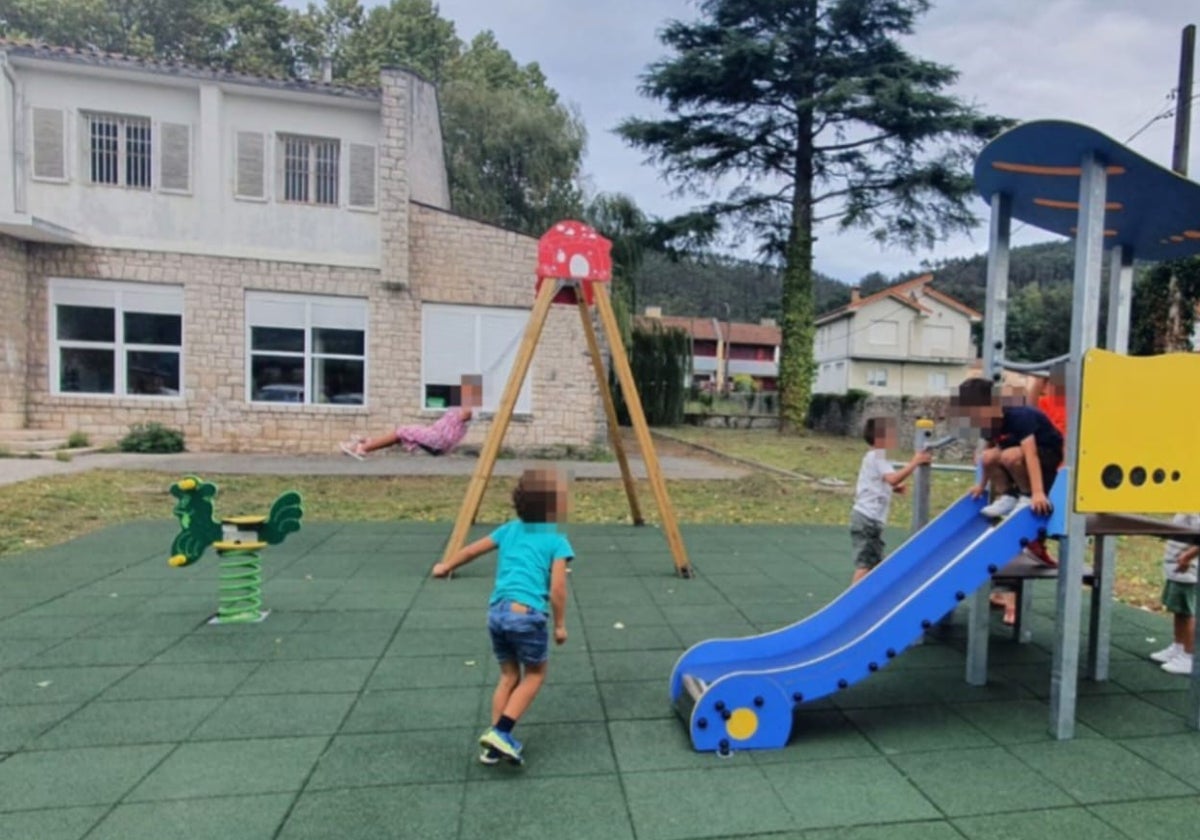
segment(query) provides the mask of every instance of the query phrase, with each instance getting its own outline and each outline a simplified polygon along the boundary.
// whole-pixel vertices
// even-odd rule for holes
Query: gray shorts
[[[1197,584],[1182,583],[1168,579],[1165,583],[1162,595],[1162,603],[1165,609],[1173,614],[1185,616],[1194,616],[1196,612],[1197,595],[1196,594]]]
[[[851,518],[851,539],[855,568],[872,569],[883,559],[884,545],[882,536],[884,524],[865,515],[856,509],[852,509]]]

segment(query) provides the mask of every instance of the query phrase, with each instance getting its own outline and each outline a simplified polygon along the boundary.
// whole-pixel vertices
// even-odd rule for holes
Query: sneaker
[[[1171,659],[1162,665],[1162,670],[1168,673],[1179,675],[1192,675],[1194,655],[1183,652],[1179,652]]]
[[[499,763],[501,755],[498,751],[490,747],[482,749],[478,759],[481,764],[488,766],[493,766]]]
[[[365,456],[361,439],[356,438],[353,438],[340,444],[341,451],[346,455],[360,461],[364,460]]]
[[[1043,541],[1039,540],[1030,543],[1026,546],[1023,552],[1024,555],[1044,566],[1057,568],[1058,562],[1049,554]]]
[[[479,744],[485,748],[491,748],[510,760],[521,761],[522,744],[512,737],[511,733],[504,733],[493,727],[487,730],[480,738]]]
[[[1166,663],[1173,659],[1178,654],[1184,652],[1182,646],[1178,643],[1171,643],[1168,647],[1150,654],[1149,658],[1155,662]]]
[[[1017,509],[1019,499],[1015,496],[1007,494],[1003,494],[988,505],[981,509],[980,514],[987,518],[1002,518],[1010,514]]]

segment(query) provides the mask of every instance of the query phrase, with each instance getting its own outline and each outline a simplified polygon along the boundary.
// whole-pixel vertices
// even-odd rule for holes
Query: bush
[[[850,389],[844,394],[817,393],[811,396],[808,414],[805,426],[810,429],[837,435],[856,435],[856,428],[863,405],[869,396],[868,392],[856,389]]]
[[[154,453],[159,454],[185,451],[183,431],[168,428],[158,423],[135,424],[126,436],[119,441],[119,447],[122,452]]]
[[[67,446],[68,449],[83,448],[90,446],[90,439],[88,435],[81,431],[75,431],[68,437]]]

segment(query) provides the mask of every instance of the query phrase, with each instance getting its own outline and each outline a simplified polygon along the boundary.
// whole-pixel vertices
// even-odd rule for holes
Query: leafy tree
[[[583,204],[579,180],[587,134],[578,115],[560,103],[537,64],[519,65],[508,51],[501,48],[490,31],[478,35],[451,67],[441,93],[452,204],[459,213],[537,236],[559,219],[579,215]]]
[[[1200,257],[1173,262],[1157,264],[1141,275],[1134,284],[1130,338],[1130,352],[1134,355],[1153,355],[1168,352],[1182,352],[1192,349],[1191,338],[1195,323],[1195,310],[1200,301]]]
[[[954,69],[910,56],[897,39],[912,33],[917,17],[928,9],[928,0],[700,0],[701,19],[695,22],[670,21],[659,36],[672,55],[651,65],[643,78],[642,93],[666,104],[666,119],[625,119],[618,132],[664,167],[667,177],[688,187],[736,185],[707,209],[758,238],[766,252],[783,262],[781,396],[784,427],[799,428],[804,419],[814,376],[813,226],[825,220],[866,228],[880,241],[930,245],[947,230],[972,228],[976,221],[967,205],[973,186],[967,170],[977,146],[1006,125],[943,92],[956,78]]]

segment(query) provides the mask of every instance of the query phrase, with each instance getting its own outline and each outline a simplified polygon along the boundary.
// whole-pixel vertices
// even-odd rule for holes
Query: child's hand
[[[1190,559],[1180,559],[1177,564],[1175,571],[1179,574],[1187,574],[1190,569],[1191,563]]]
[[[984,486],[981,483],[972,487],[969,492],[972,498],[977,499],[984,494],[985,490]]]
[[[927,450],[923,450],[914,454],[914,455],[910,462],[915,466],[920,466],[932,464],[932,453]]]
[[[907,486],[904,484],[898,484],[893,486],[893,492],[897,494],[904,495],[907,491]]]
[[[1051,506],[1047,496],[1043,493],[1033,493],[1031,500],[1031,506],[1034,512],[1040,515],[1048,515],[1051,511]]]
[[[447,563],[439,562],[432,567],[432,576],[436,578],[441,578],[449,576],[451,570]]]
[[[554,632],[555,644],[562,646],[567,640],[568,635],[565,627],[554,627]]]

